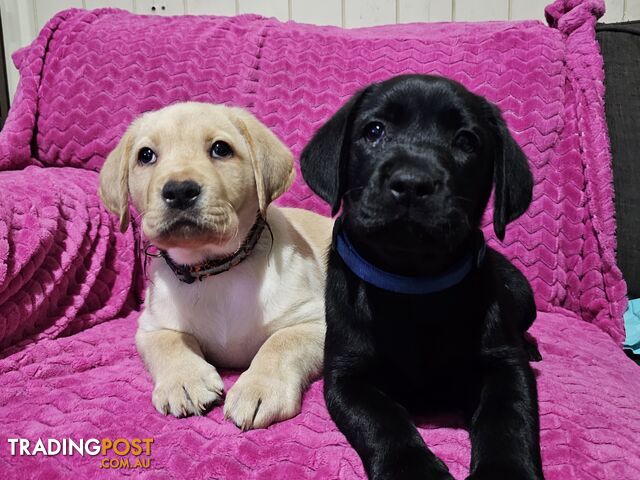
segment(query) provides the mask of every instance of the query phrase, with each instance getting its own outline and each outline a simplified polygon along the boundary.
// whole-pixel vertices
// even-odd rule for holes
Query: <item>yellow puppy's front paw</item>
[[[183,417],[191,415],[201,415],[211,406],[222,402],[224,391],[224,386],[221,378],[215,368],[203,360],[201,364],[178,367],[170,374],[158,379],[154,388],[152,398],[153,404],[158,411],[166,415],[170,414],[177,417]]]
[[[250,368],[241,375],[227,394],[224,406],[225,418],[232,421],[243,430],[265,428],[273,423],[291,418],[299,413],[301,404],[301,386],[297,383],[288,382],[283,379],[252,372]]]

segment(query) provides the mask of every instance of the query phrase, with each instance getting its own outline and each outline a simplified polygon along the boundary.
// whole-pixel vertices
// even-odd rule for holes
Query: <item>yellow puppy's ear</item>
[[[262,215],[266,215],[267,206],[286,191],[291,185],[295,178],[295,173],[292,154],[286,146],[263,124],[247,111],[239,108],[234,108],[235,118],[235,123],[248,145],[255,178],[260,211]]]
[[[129,213],[128,202],[129,190],[128,185],[129,169],[128,165],[132,141],[131,126],[124,135],[116,147],[108,156],[100,172],[100,178],[99,195],[106,208],[120,217],[120,231],[125,232],[129,225]]]

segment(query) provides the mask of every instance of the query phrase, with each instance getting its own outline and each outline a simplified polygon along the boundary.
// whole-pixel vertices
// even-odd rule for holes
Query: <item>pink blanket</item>
[[[141,112],[188,99],[240,105],[252,110],[298,154],[313,132],[351,93],[369,82],[408,72],[436,73],[452,77],[497,103],[530,160],[536,177],[533,206],[509,231],[503,245],[494,241],[487,216],[485,234],[523,270],[533,284],[540,313],[533,330],[545,360],[535,365],[539,381],[543,458],[547,479],[640,479],[640,379],[637,368],[620,350],[626,289],[615,261],[615,226],[608,140],[604,118],[602,61],[594,38],[594,23],[603,10],[603,0],[558,0],[546,10],[551,28],[536,22],[499,22],[479,24],[421,24],[350,30],[279,22],[255,16],[146,18],[115,10],[65,11],[49,21],[34,44],[14,55],[22,78],[8,121],[0,136],[0,395],[0,477],[53,478],[130,475],[145,478],[364,478],[361,463],[327,416],[318,381],[306,395],[302,413],[293,420],[242,435],[217,409],[204,418],[176,419],[159,415],[150,404],[151,383],[132,344],[142,282],[138,229],[121,234],[96,197],[97,171],[130,120]],[[149,468],[107,470],[99,468],[101,456],[11,456],[6,438],[154,438]],[[455,423],[420,426],[427,443],[447,462],[456,478],[464,478],[469,460],[468,434]],[[328,213],[299,178],[281,202]],[[236,375],[224,377],[228,387]]]

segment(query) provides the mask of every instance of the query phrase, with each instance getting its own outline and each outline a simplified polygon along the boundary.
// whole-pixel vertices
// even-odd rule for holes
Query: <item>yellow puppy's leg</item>
[[[321,373],[325,331],[324,321],[316,321],[283,328],[275,332],[267,339],[254,358],[249,368],[239,378],[228,393],[224,407],[225,417],[231,420],[242,429],[264,428],[275,422],[288,419],[298,414],[300,410],[302,393],[309,383]]]

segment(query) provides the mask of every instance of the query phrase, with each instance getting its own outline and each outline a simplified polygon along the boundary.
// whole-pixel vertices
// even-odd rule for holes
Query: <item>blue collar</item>
[[[445,290],[458,284],[475,268],[480,266],[484,258],[486,250],[486,244],[482,232],[478,232],[479,241],[475,242],[475,247],[442,274],[431,276],[415,277],[398,275],[384,271],[369,263],[361,257],[347,238],[346,233],[342,231],[336,235],[336,249],[338,254],[353,273],[362,280],[381,289],[397,293],[418,295],[431,294]]]

